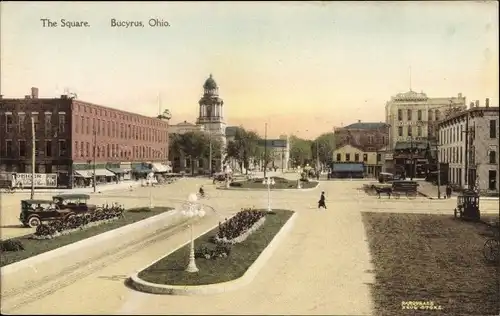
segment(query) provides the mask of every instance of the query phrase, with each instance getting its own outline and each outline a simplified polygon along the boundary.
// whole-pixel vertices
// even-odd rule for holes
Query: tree
[[[315,163],[319,160],[320,164],[327,164],[331,162],[333,158],[333,153],[336,147],[335,136],[333,132],[325,133],[321,135],[314,140],[311,145],[312,158]]]
[[[254,131],[247,131],[242,127],[238,127],[235,132],[234,139],[230,140],[227,145],[226,150],[226,161],[231,158],[236,160],[239,165],[242,171],[244,167],[247,173],[250,163],[250,159],[256,157],[258,154],[258,142],[260,138]]]
[[[196,131],[197,132],[189,132],[182,134],[172,134],[170,146],[172,153],[180,155],[182,153],[184,154],[185,158],[190,160],[191,164],[191,171],[194,175],[194,161],[201,158],[207,158],[209,155],[210,142],[209,135],[205,133]],[[217,150],[214,150],[214,142],[216,147],[218,146],[218,142],[212,138],[212,152],[216,154]]]
[[[293,167],[303,166],[310,161],[311,155],[311,141],[299,138],[295,136],[292,136],[289,138],[290,142],[290,158],[292,162]]]

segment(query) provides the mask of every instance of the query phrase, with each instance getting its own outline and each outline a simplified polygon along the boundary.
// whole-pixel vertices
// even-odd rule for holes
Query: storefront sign
[[[57,187],[57,174],[35,173],[34,184],[35,187],[44,187],[46,188]],[[20,187],[18,186],[25,187],[31,187],[32,183],[32,173],[18,173],[13,175],[12,181],[15,182],[15,186]]]

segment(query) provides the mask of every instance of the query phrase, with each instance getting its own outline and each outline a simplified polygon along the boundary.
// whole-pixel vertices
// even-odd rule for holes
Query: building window
[[[341,155],[339,152],[336,156],[336,161],[341,161]]]
[[[399,137],[403,136],[403,128],[404,127],[400,126],[398,128],[398,136],[401,136]]]
[[[84,145],[85,145],[84,142],[81,142],[80,145],[80,156],[83,157],[85,156]]]
[[[421,126],[417,126],[417,136],[420,137],[422,136],[422,127]]]
[[[100,135],[101,128],[101,124],[99,123],[101,123],[100,119],[97,119],[97,126],[96,131],[97,135]]]
[[[22,114],[18,114],[19,124],[19,132],[22,133],[26,131],[26,116],[23,112]]]
[[[465,126],[462,125],[460,125],[460,140],[462,143],[463,139],[463,133],[464,135],[463,128]]]
[[[360,157],[359,158],[359,154],[357,152],[355,155],[355,161],[358,162]]]
[[[26,141],[22,140],[21,140],[18,142],[19,146],[19,156],[21,157],[25,157],[26,155]]]
[[[348,161],[350,161],[350,155],[351,154],[347,153],[345,154],[346,158],[345,160]]]
[[[6,133],[12,133],[14,125],[14,122],[12,114],[6,114]]]
[[[373,137],[374,136],[370,135],[368,137],[368,144],[372,144],[373,142]]]
[[[90,118],[86,117],[88,118],[84,118],[86,119],[86,125],[85,123],[86,130],[86,134],[90,134]]]
[[[418,121],[422,121],[422,110],[418,110],[417,113],[417,119]]]
[[[86,156],[89,157],[90,155],[90,143],[88,142],[86,142]]]
[[[435,110],[435,120],[438,121],[440,120],[440,111],[439,110]]]
[[[432,112],[433,114],[432,110],[428,110],[427,115],[427,119],[428,121],[432,121]]]
[[[489,170],[489,181],[488,189],[491,190],[496,191],[497,189],[497,171],[495,170]]]
[[[47,157],[51,157],[52,155],[52,142],[49,140],[48,139],[45,143],[45,156]]]
[[[37,155],[37,156],[42,154],[43,153],[40,149],[40,141],[36,140],[35,143],[35,155]]]
[[[38,112],[32,112],[31,115],[32,119],[33,117],[34,127],[34,128],[36,132],[39,128],[40,123],[39,120],[39,116]]]
[[[377,153],[376,159],[377,161],[377,165],[381,160],[381,154],[379,153]]]
[[[64,114],[59,114],[59,123],[58,130],[59,134],[63,134],[65,131],[66,119],[66,115]]]
[[[492,164],[496,164],[496,151],[492,150],[490,150],[489,153],[489,163]]]
[[[411,137],[412,137],[412,127],[410,126],[408,126],[408,136]]]
[[[398,109],[398,121],[403,121],[403,113],[401,109]]]
[[[63,157],[67,155],[67,145],[65,140],[59,140],[58,144],[59,154],[60,157]]]
[[[407,120],[410,121],[412,120],[412,111],[413,110],[409,109],[407,111]]]
[[[497,138],[496,124],[496,120],[490,120],[490,138]]]
[[[461,147],[459,147],[459,163],[462,164],[463,160],[463,148]]]
[[[6,140],[5,145],[5,157],[12,157],[12,141],[10,140]]]
[[[363,154],[363,161],[366,162],[368,161],[368,154],[364,153],[366,154]]]
[[[81,134],[84,134],[85,130],[85,119],[82,115],[81,117],[81,123],[80,130]]]

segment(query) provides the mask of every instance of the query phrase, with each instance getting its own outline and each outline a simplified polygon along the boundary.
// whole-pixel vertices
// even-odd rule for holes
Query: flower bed
[[[239,213],[228,221],[219,225],[219,230],[216,236],[214,236],[214,242],[220,244],[229,244],[233,245],[241,242],[263,225],[266,219],[266,212],[249,209],[250,210],[244,210]]]
[[[244,241],[235,245],[221,244],[214,244],[214,237],[219,231],[218,227],[198,237],[193,243],[202,250],[207,249],[205,257],[199,249],[196,262],[199,272],[195,273],[185,272],[190,250],[190,244],[187,244],[171,253],[140,272],[137,277],[145,281],[158,284],[179,285],[200,285],[227,282],[241,277],[260,255],[294,213],[294,211],[274,209],[272,215],[265,211],[261,212],[267,215],[264,223],[257,233],[251,235]]]
[[[263,183],[264,179],[262,178],[253,179],[242,181],[235,181],[230,183],[230,187],[234,188],[255,189],[267,189],[267,185]],[[272,177],[276,183],[273,185],[271,185],[271,189],[297,189],[297,180],[291,180],[283,178],[277,177]],[[307,189],[316,187],[320,183],[315,181],[310,181],[306,182],[302,181],[301,185],[301,189]]]
[[[115,207],[99,209],[93,212],[82,214],[72,216],[63,221],[60,220],[52,221],[48,223],[44,223],[38,226],[35,233],[30,237],[33,239],[50,239],[65,235],[92,227],[111,222],[123,216],[124,208],[120,206],[113,206]]]

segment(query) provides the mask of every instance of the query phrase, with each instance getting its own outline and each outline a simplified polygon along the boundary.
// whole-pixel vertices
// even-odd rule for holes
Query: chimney
[[[486,98],[485,101],[485,107],[489,107],[489,98]]]
[[[62,96],[61,94],[61,99],[67,99],[67,95],[63,94]]]
[[[36,99],[38,99],[38,88],[34,87],[32,87],[31,90],[31,98]]]
[[[459,99],[462,98],[462,93],[458,93],[458,97]]]
[[[470,107],[468,108],[472,109],[474,106],[474,102],[471,101],[470,103]]]
[[[358,120],[358,123],[361,123],[361,120]]]
[[[25,99],[29,99],[32,97],[29,95],[25,95]]]

